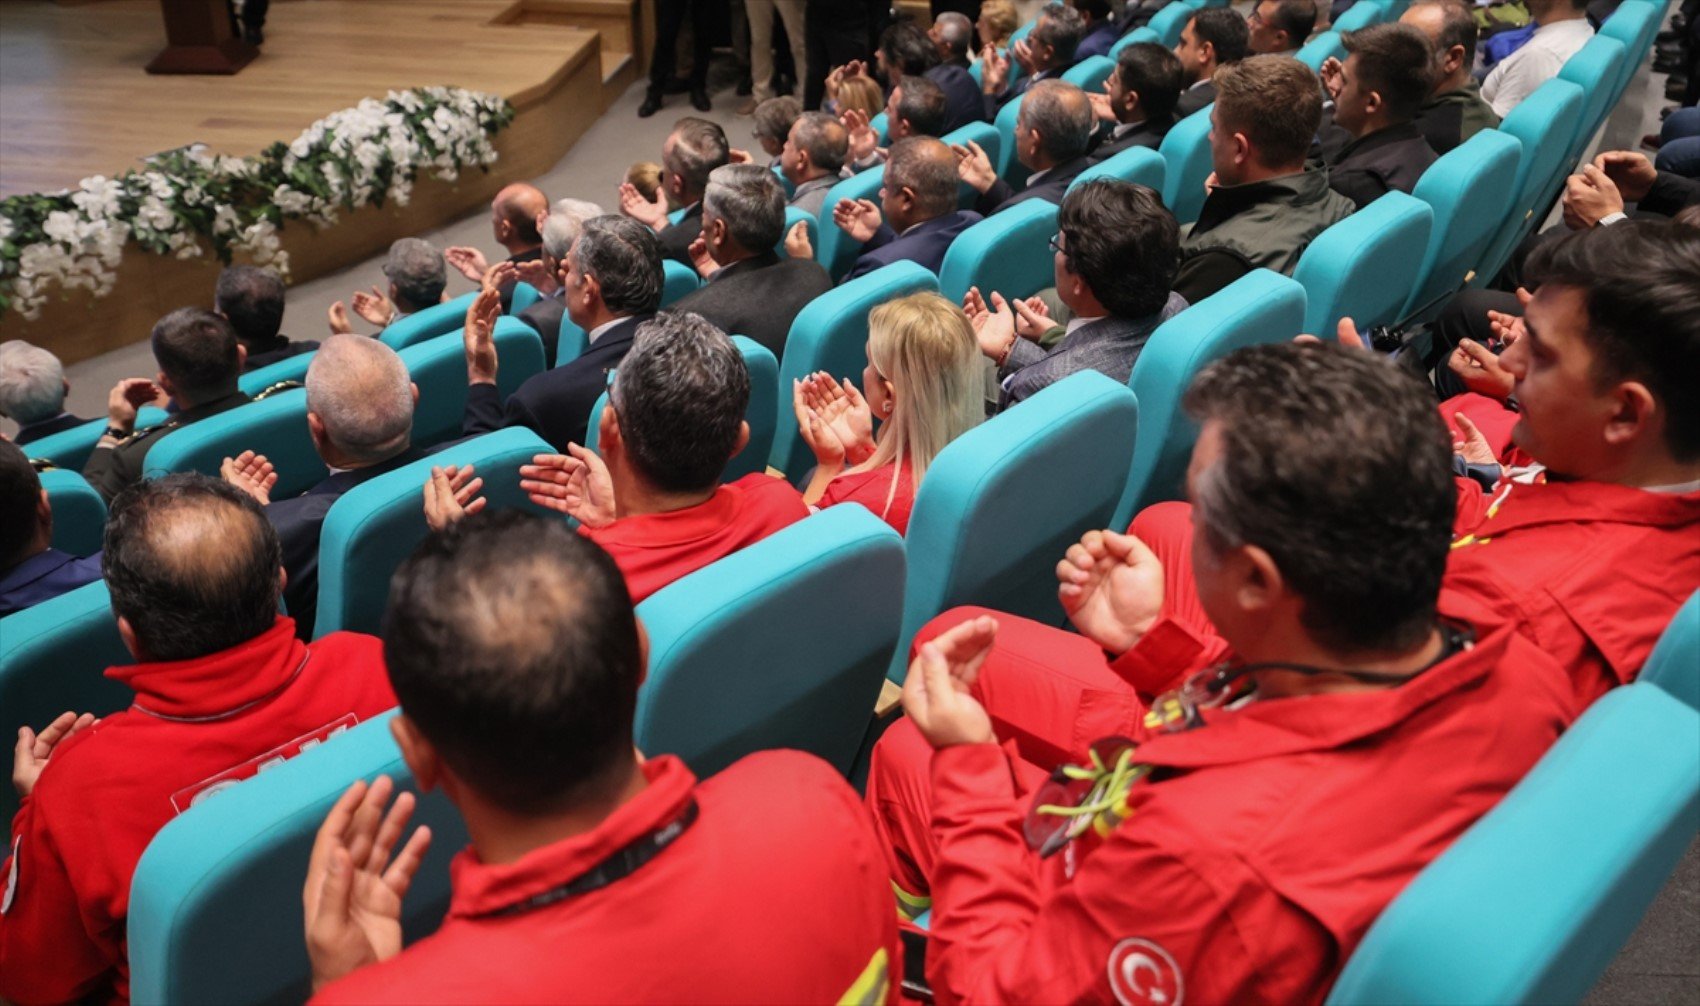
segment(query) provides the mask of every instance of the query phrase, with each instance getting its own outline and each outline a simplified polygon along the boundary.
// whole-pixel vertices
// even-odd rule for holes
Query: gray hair
[[[65,390],[63,367],[60,360],[51,352],[21,340],[11,340],[0,345],[0,412],[23,426],[52,418],[62,413]]]
[[[725,333],[695,313],[668,311],[639,326],[632,347],[619,365],[611,395],[625,448],[635,468],[649,483],[665,492],[703,491],[717,484],[734,453],[750,397],[750,374],[739,349]]]
[[[814,167],[832,173],[841,171],[848,156],[848,132],[836,117],[824,112],[814,111],[801,116],[794,128],[796,146],[807,152]]]
[[[570,253],[581,272],[595,277],[599,284],[603,303],[612,312],[622,316],[651,313],[659,308],[663,284],[662,254],[655,231],[625,216],[610,214],[587,220]]]
[[[1085,34],[1085,23],[1081,14],[1072,7],[1060,2],[1050,2],[1040,12],[1034,27],[1029,34],[1030,40],[1051,46],[1056,56],[1054,66],[1067,67],[1074,63],[1076,50]]]
[[[383,270],[387,278],[395,285],[397,293],[415,311],[434,305],[439,302],[446,284],[446,272],[442,253],[432,244],[420,238],[399,238],[390,247]]]
[[[396,352],[380,341],[351,334],[336,335],[323,342],[311,361],[305,379],[308,410],[320,418],[328,439],[338,450],[359,462],[374,462],[390,457],[408,445],[415,411],[410,375]]]
[[[1059,164],[1085,155],[1095,121],[1090,102],[1079,87],[1062,80],[1045,80],[1033,85],[1023,100],[1018,115],[1028,128],[1040,133],[1042,149],[1047,157]]]
[[[967,16],[959,12],[943,12],[935,19],[941,38],[945,44],[956,57],[966,56],[972,46],[974,38],[974,26]]]
[[[795,121],[802,115],[802,104],[797,98],[790,96],[779,96],[762,101],[754,110],[754,135],[758,138],[783,143]]]
[[[775,247],[784,235],[786,202],[784,192],[771,170],[750,164],[727,164],[711,173],[704,199],[704,209],[724,221],[732,237],[744,250],[757,253]]]
[[[688,192],[700,194],[706,187],[710,173],[730,161],[730,146],[723,129],[716,123],[696,117],[685,117],[676,122],[671,135],[674,141],[671,150],[663,160],[667,170],[679,176]]]

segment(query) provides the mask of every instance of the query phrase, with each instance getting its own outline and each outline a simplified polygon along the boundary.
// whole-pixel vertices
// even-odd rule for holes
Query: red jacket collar
[[[633,515],[621,518],[606,526],[588,531],[589,537],[603,545],[615,545],[627,548],[670,548],[689,544],[720,532],[733,522],[743,503],[742,492],[727,485],[720,485],[710,497],[697,505],[669,512]]]
[[[594,830],[535,850],[513,863],[501,865],[484,865],[471,847],[459,852],[451,863],[452,894],[450,916],[482,916],[525,900],[582,875],[619,850],[682,812],[698,781],[684,763],[674,756],[665,755],[647,760],[641,768],[649,785],[633,799],[618,808]]]
[[[1473,531],[1477,537],[1499,534],[1515,529],[1557,523],[1573,523],[1595,521],[1673,528],[1700,522],[1700,492],[1683,494],[1663,493],[1608,483],[1588,481],[1549,481],[1535,484],[1513,484]]]
[[[1397,687],[1365,692],[1325,694],[1254,702],[1238,710],[1204,711],[1204,726],[1179,733],[1153,735],[1139,745],[1135,760],[1160,767],[1190,768],[1239,763],[1308,752],[1337,749],[1395,726],[1430,704],[1481,682],[1501,661],[1514,633],[1508,626],[1482,638],[1471,647]]]
[[[217,653],[188,660],[141,663],[107,668],[106,676],[129,686],[137,693],[136,707],[144,712],[170,718],[205,719],[230,715],[281,692],[304,666],[310,651],[296,638],[294,620],[280,615],[269,629],[246,642]]]

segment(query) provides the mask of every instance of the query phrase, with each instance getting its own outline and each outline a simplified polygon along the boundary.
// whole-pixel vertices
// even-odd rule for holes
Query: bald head
[[[883,187],[886,216],[894,229],[900,232],[910,226],[953,212],[957,208],[958,180],[955,156],[948,145],[934,137],[915,136],[901,140],[892,146],[886,167]]]
[[[1417,0],[1400,16],[1399,23],[1415,28],[1428,38],[1435,54],[1435,79],[1433,94],[1457,89],[1467,83],[1474,58],[1479,34],[1472,10],[1459,0]]]
[[[796,185],[820,177],[838,174],[848,156],[848,133],[837,117],[823,112],[806,112],[793,124],[786,146],[781,155],[781,166],[788,179]],[[806,155],[805,161],[800,155]]]
[[[541,246],[541,237],[538,228],[538,219],[549,211],[548,199],[541,190],[531,184],[517,183],[506,186],[498,192],[492,203],[492,227],[497,241],[513,253],[531,250]]]
[[[364,466],[386,460],[409,447],[415,394],[408,372],[396,352],[380,341],[353,335],[337,335],[322,343],[307,371],[306,384],[309,421],[322,456],[336,467]]]
[[[1086,153],[1094,123],[1094,114],[1085,92],[1075,85],[1061,80],[1045,80],[1032,86],[1023,100],[1018,115],[1017,134],[1018,152],[1023,162],[1035,170],[1044,170],[1080,157]]]

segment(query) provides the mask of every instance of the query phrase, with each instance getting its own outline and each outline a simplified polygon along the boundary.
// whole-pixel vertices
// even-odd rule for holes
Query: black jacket
[[[688,266],[693,266],[689,253],[689,247],[701,233],[702,221],[701,200],[687,209],[679,222],[671,224],[657,234],[663,257],[672,259]]]
[[[946,105],[946,120],[944,131],[948,133],[973,122],[987,121],[986,107],[981,87],[964,67],[953,64],[940,64],[929,69],[924,76],[938,85],[944,93]]]
[[[975,210],[983,215],[988,215],[1030,199],[1042,199],[1059,205],[1072,181],[1093,163],[1083,156],[1051,168],[1037,182],[1030,179],[1025,187],[1018,191],[1002,178],[997,179],[991,187],[976,200]]]
[[[1178,99],[1174,113],[1176,120],[1184,118],[1200,110],[1214,102],[1216,95],[1216,88],[1213,81],[1208,80],[1198,85],[1183,89]]]
[[[316,351],[321,343],[314,341],[292,341],[280,335],[264,345],[251,348],[246,357],[243,368],[244,373],[250,372],[300,354]]]
[[[26,426],[21,426],[13,438],[15,444],[22,446],[39,439],[71,429],[90,421],[67,412],[62,412],[58,415]]]
[[[781,258],[771,251],[717,270],[704,286],[671,306],[674,310],[696,312],[729,335],[743,335],[759,343],[780,358],[793,321],[804,306],[834,286],[827,272],[813,260]]]
[[[1127,150],[1140,146],[1158,151],[1165,136],[1174,123],[1172,118],[1141,123],[1119,136],[1115,135],[1116,126],[1099,134],[1095,145],[1088,153],[1090,163],[1097,164]]]
[[[468,390],[463,421],[463,433],[470,436],[516,426],[528,427],[561,452],[570,443],[584,444],[590,410],[607,387],[608,371],[617,367],[632,344],[637,327],[653,315],[625,317],[589,345],[583,354],[570,363],[528,378],[503,404],[495,384],[472,384]]]
[[[1410,193],[1423,173],[1438,157],[1416,124],[1408,122],[1386,128],[1351,141],[1330,161],[1328,174],[1330,187],[1353,201],[1357,208],[1363,208],[1391,190]]]
[[[1327,170],[1313,165],[1300,173],[1232,186],[1218,186],[1206,198],[1198,219],[1182,243],[1182,262],[1172,289],[1194,305],[1256,268],[1266,268],[1290,276],[1305,248],[1327,227],[1349,216],[1353,209],[1352,201],[1329,188]]]
[[[142,479],[147,451],[161,437],[174,430],[249,402],[250,397],[238,390],[218,399],[174,413],[166,422],[153,426],[134,430],[131,435],[113,447],[96,447],[89,456],[82,473],[108,504],[125,488]]]
[[[562,317],[566,314],[564,300],[545,295],[515,316],[539,333],[543,343],[545,369],[553,367],[556,361]]]

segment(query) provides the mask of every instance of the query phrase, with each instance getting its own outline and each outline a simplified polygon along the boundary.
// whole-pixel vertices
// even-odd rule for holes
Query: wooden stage
[[[516,107],[516,120],[494,139],[501,158],[490,175],[470,170],[453,186],[421,175],[409,207],[343,213],[340,224],[322,233],[299,221],[281,231],[295,281],[307,280],[377,253],[395,239],[451,220],[487,201],[501,184],[547,172],[638,73],[651,36],[649,4],[634,0],[284,0],[272,3],[262,55],[235,76],[151,76],[142,69],[166,43],[159,0],[104,0],[82,3],[0,0],[0,196],[74,188],[81,178],[138,168],[143,156],[197,141],[225,154],[250,155],[277,141],[288,142],[318,118],[391,90],[430,85],[456,86],[503,95]],[[74,362],[145,336],[153,321],[172,307],[209,301],[217,259],[182,261],[157,258],[130,246],[114,293],[91,303],[76,291],[70,301],[50,303],[33,324],[10,312],[0,319],[0,339],[27,338]]]

